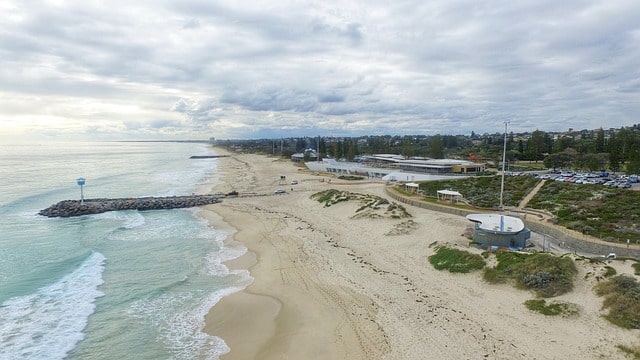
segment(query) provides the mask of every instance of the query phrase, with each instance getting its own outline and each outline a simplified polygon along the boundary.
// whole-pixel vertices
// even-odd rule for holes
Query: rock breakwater
[[[127,210],[136,210],[140,211],[195,207],[221,202],[221,195],[191,195],[189,196],[153,197],[127,198],[119,198],[111,199],[107,198],[87,199],[82,203],[78,200],[67,200],[61,201],[45,209],[41,210],[38,214],[43,216],[52,217],[69,217],[85,215],[102,213],[110,211]]]

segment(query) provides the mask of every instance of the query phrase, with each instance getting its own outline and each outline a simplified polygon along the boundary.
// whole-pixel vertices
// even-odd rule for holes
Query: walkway
[[[546,180],[542,179],[532,190],[532,191],[527,194],[519,204],[517,208],[521,210],[525,208],[529,202],[537,193],[540,189],[545,184]]]

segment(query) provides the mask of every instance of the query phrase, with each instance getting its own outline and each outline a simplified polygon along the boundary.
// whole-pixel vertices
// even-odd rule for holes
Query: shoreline
[[[423,359],[427,353],[433,359],[464,358],[533,358],[544,359],[567,358],[625,358],[615,345],[635,346],[639,332],[616,328],[601,317],[601,300],[591,290],[594,281],[581,283],[582,279],[597,269],[580,269],[574,292],[552,299],[576,303],[581,309],[581,315],[575,319],[546,317],[529,311],[522,304],[533,295],[506,285],[486,285],[479,274],[455,275],[434,270],[427,259],[434,252],[429,245],[435,241],[475,251],[461,235],[468,223],[465,218],[424,209],[408,208],[416,224],[414,229],[398,231],[399,219],[355,217],[359,204],[351,201],[327,207],[309,198],[314,192],[343,186],[339,181],[320,181],[321,177],[300,171],[290,162],[260,155],[239,154],[219,159],[219,182],[212,191],[225,193],[229,191],[273,193],[275,188],[286,188],[287,195],[225,199],[222,203],[204,206],[203,216],[215,228],[233,229],[234,233],[225,241],[225,246],[246,246],[247,252],[238,258],[223,263],[231,269],[248,269],[254,280],[246,289],[222,298],[209,312],[205,320],[205,332],[222,338],[232,350],[220,358],[226,360],[255,358],[266,359],[298,358],[313,359],[341,358],[358,359],[379,359],[386,358]],[[383,183],[358,184],[351,182],[344,190],[386,197]],[[295,186],[281,184],[278,177],[284,174],[288,181],[299,180]],[[619,272],[632,271],[627,263],[621,263]],[[216,148],[217,153],[228,153]]]

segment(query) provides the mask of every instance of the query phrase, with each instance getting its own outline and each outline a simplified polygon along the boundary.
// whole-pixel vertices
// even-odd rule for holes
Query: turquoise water
[[[212,154],[213,150],[204,144],[186,143],[162,143],[102,142],[97,143],[58,143],[19,145],[0,145],[0,344],[0,359],[216,359],[228,349],[223,340],[201,332],[205,314],[221,297],[245,287],[251,280],[246,271],[229,271],[220,262],[240,255],[246,250],[224,248],[223,241],[229,235],[211,228],[196,216],[199,209],[182,209],[141,212],[133,211],[112,212],[73,218],[47,218],[37,215],[38,211],[60,200],[81,198],[76,178],[85,177],[84,198],[186,195],[195,192],[216,169],[216,159],[189,160],[189,156]]]

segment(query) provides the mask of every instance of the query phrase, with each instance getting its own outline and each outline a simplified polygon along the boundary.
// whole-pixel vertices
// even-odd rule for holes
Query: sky
[[[200,139],[246,139],[312,136],[408,135],[464,135],[503,132],[507,122],[509,132],[556,131],[622,127],[640,123],[640,0],[488,0],[459,0],[223,1],[207,0],[63,1],[1,0],[0,11],[0,139],[31,138],[107,140]]]

